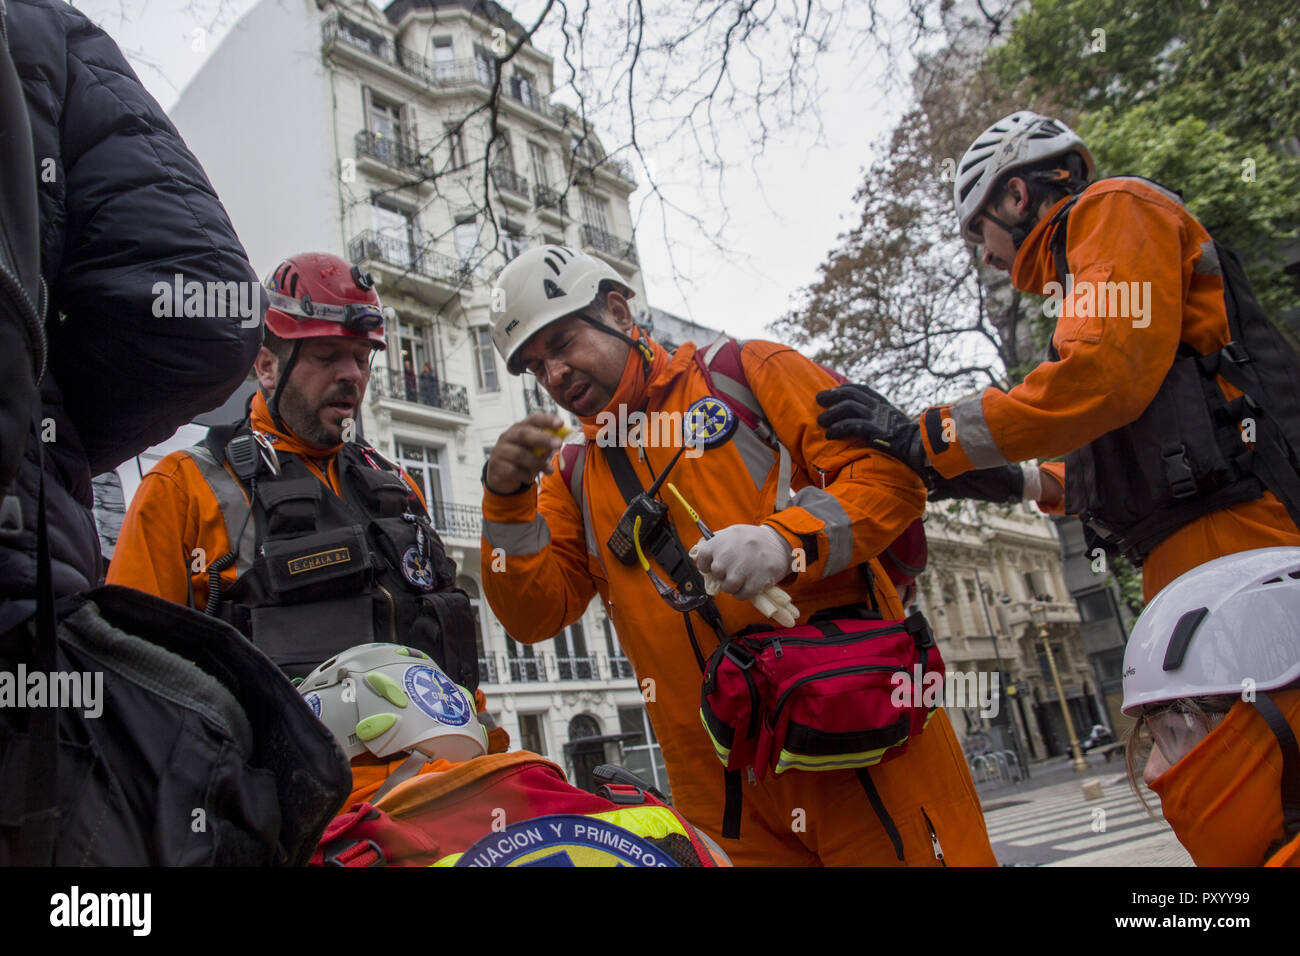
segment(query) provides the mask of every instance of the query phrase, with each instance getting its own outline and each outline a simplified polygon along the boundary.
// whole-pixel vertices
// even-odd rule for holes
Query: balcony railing
[[[534,202],[537,207],[556,210],[561,215],[567,217],[568,213],[567,201],[561,192],[539,184],[534,186]]]
[[[444,382],[426,373],[404,372],[381,366],[372,368],[369,387],[373,393],[381,397],[397,399],[454,412],[469,416],[468,390],[463,386]]]
[[[431,162],[428,157],[423,155],[405,143],[385,137],[370,131],[362,130],[355,135],[355,146],[358,156],[367,156],[393,167],[423,172],[431,168]]]
[[[446,534],[464,538],[480,538],[482,530],[482,514],[479,506],[441,502],[435,502],[430,510],[436,530],[441,534]]]
[[[540,385],[524,388],[524,398],[526,414],[532,414],[538,412],[556,413],[558,409],[556,403],[545,393],[541,390]]]
[[[379,262],[458,287],[467,287],[471,284],[473,271],[471,266],[445,254],[420,248],[413,243],[397,236],[384,235],[372,230],[366,230],[352,239],[348,248],[350,259],[355,262],[367,259]]]
[[[496,65],[480,64],[473,58],[435,62],[411,50],[368,28],[360,26],[344,17],[336,17],[325,22],[323,32],[325,45],[342,42],[389,64],[433,87],[452,88],[472,84],[490,88],[495,78]],[[525,95],[522,88],[515,90],[507,77],[501,84],[501,90],[507,97],[555,123],[564,126],[567,121],[563,108],[551,105],[534,89]]]
[[[478,660],[478,669],[480,681],[486,683],[499,683],[499,676],[497,663],[494,659],[480,657]]]
[[[639,261],[634,244],[628,240],[621,239],[606,231],[590,224],[583,224],[582,229],[583,243],[589,247],[619,258],[631,263],[639,265]]]
[[[539,682],[547,680],[544,664],[541,658],[510,658],[508,663],[511,682]]]
[[[556,657],[560,680],[581,680],[594,679],[597,675],[595,659],[591,657]]]
[[[526,200],[529,196],[528,183],[527,179],[509,167],[503,166],[493,166],[490,170],[491,177],[498,189],[511,192],[521,196]]]
[[[623,657],[609,658],[610,672],[611,679],[629,678],[634,678],[635,674],[632,666],[627,658]]]

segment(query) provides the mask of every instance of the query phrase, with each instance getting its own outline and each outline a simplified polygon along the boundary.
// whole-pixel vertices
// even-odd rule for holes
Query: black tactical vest
[[[291,677],[301,677],[342,650],[371,641],[405,644],[428,652],[453,680],[472,691],[478,686],[475,624],[467,595],[455,585],[456,570],[428,516],[395,466],[362,441],[345,442],[337,455],[341,498],[318,479],[297,455],[277,450],[278,475],[264,457],[248,454],[252,432],[246,423],[211,429],[203,444],[188,450],[219,501],[234,551],[211,562],[208,610],[233,624]],[[233,564],[239,569],[235,584],[218,592],[219,572]],[[225,466],[225,460],[236,470],[248,499]]]
[[[1300,360],[1255,299],[1235,251],[1210,239],[1203,248],[1197,272],[1222,275],[1231,342],[1218,352],[1203,356],[1182,342],[1169,372],[1151,403],[1136,421],[1108,433],[1066,456],[1065,511],[1083,519],[1090,549],[1096,544],[1140,564],[1155,546],[1182,527],[1214,511],[1259,498],[1267,488],[1284,503],[1293,521],[1300,527],[1300,458]],[[1070,270],[1065,254],[1068,215],[1078,195],[1074,196],[1053,216],[1050,246],[1062,286]],[[1229,403],[1214,376],[1219,375],[1246,394]],[[1255,447],[1244,442],[1240,425],[1247,419],[1254,423]],[[1140,180],[1182,205],[1181,196],[1153,182]],[[1048,346],[1053,362],[1060,358],[1054,346]]]

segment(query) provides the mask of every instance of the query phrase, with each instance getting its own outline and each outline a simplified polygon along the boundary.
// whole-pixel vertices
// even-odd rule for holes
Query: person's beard
[[[344,400],[351,400],[359,411],[359,393],[353,388],[330,389],[319,405],[312,407],[304,394],[290,382],[286,382],[278,402],[280,415],[284,421],[300,439],[317,448],[326,449],[339,444],[342,439],[341,427],[326,425],[321,418],[320,412],[331,403]]]

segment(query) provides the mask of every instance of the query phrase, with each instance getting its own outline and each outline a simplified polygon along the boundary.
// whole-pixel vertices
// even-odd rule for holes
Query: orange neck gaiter
[[[1251,702],[1238,701],[1220,724],[1186,756],[1154,781],[1150,788],[1160,796],[1163,815],[1198,866],[1262,866],[1265,862],[1271,842],[1283,837],[1281,798],[1282,754],[1276,737]],[[1300,691],[1287,691],[1270,695],[1293,728],[1300,727]]]
[[[668,352],[643,333],[640,328],[634,326],[631,336],[634,340],[643,339],[649,344],[654,356],[647,371],[645,361],[640,350],[634,347],[630,347],[619,384],[609,403],[599,412],[592,416],[579,419],[585,436],[591,441],[595,440],[600,428],[597,419],[605,412],[616,413],[620,405],[626,406],[629,411],[638,410],[645,404],[650,384],[657,379],[670,362]]]

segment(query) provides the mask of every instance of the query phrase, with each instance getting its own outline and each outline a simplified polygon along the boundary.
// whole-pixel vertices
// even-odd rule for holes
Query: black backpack
[[[63,864],[86,865],[305,864],[351,788],[350,766],[332,736],[273,664],[231,627],[197,612],[130,589],[106,587],[54,601],[40,441],[34,440],[42,464],[37,504],[37,598],[35,619],[0,636],[0,864]],[[0,2],[0,332],[0,538],[23,532],[17,474],[40,414],[38,384],[45,368],[45,291],[40,277],[35,165],[23,92],[11,58]]]

